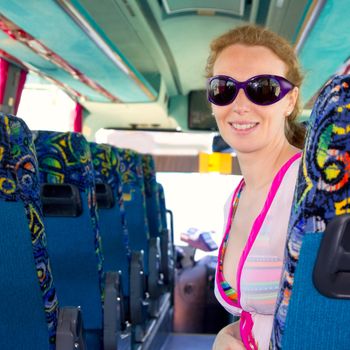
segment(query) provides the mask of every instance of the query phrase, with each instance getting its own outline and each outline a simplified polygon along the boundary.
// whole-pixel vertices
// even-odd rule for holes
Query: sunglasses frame
[[[285,78],[277,75],[264,74],[262,75],[257,75],[252,77],[247,80],[242,82],[238,81],[231,77],[226,75],[217,75],[212,77],[207,80],[207,97],[209,102],[216,105],[221,106],[225,106],[230,104],[234,101],[238,94],[241,89],[243,89],[246,96],[251,102],[257,105],[264,106],[271,105],[279,101],[290,91],[296,86]],[[260,103],[253,100],[251,98],[247,92],[247,88],[250,83],[258,78],[267,78],[276,80],[279,84],[280,88],[280,92],[275,101],[266,103]],[[228,102],[222,103],[218,103],[214,101],[210,94],[210,83],[215,79],[222,79],[226,81],[226,83],[229,81],[234,83],[236,88],[235,92]]]

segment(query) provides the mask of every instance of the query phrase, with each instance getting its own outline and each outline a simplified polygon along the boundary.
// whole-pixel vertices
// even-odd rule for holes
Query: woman
[[[299,89],[302,81],[302,77],[297,59],[289,43],[276,34],[263,28],[249,25],[237,28],[224,34],[212,42],[207,66],[208,84],[208,98],[212,105],[212,110],[222,137],[236,152],[243,178],[237,189],[229,199],[226,211],[226,228],[220,249],[216,277],[215,294],[222,305],[232,314],[240,317],[240,321],[227,326],[219,332],[213,346],[213,350],[254,349],[268,350],[276,301],[279,288],[289,216],[305,134],[304,128],[295,121],[299,111]]]

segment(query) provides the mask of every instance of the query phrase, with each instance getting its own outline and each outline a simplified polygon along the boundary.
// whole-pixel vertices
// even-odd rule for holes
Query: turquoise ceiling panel
[[[0,49],[5,51],[12,56],[20,58],[25,56],[26,62],[34,68],[46,75],[57,80],[65,82],[69,86],[73,89],[80,92],[83,95],[92,100],[100,102],[108,102],[109,100],[105,97],[92,89],[78,80],[74,79],[71,75],[64,71],[59,69],[57,66],[45,59],[37,55],[31,50],[25,46],[14,40],[8,37],[4,32],[0,31]]]
[[[305,73],[305,81],[302,90],[302,97],[304,102],[308,101],[328,79],[332,75],[337,71],[342,64],[350,55],[350,32],[349,28],[350,8],[350,2],[347,0],[327,0],[318,19],[308,37],[300,52],[300,60]]]
[[[32,1],[24,1],[8,0],[0,5],[0,12],[6,17],[45,45],[90,79],[99,84],[110,93],[124,102],[148,102],[150,99],[130,75],[119,68],[117,66],[88,36],[59,6],[56,2],[51,0]],[[127,66],[151,92],[155,97],[157,94],[144,78],[126,62]],[[78,1],[71,1],[77,6],[79,5]],[[99,33],[99,27],[93,28]],[[24,60],[24,57],[18,57]]]

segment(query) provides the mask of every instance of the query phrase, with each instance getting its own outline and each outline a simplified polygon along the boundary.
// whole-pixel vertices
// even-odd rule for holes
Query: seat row
[[[0,251],[2,282],[0,289],[0,338],[1,348],[32,349],[109,349],[142,347],[154,326],[171,306],[171,295],[173,280],[173,243],[167,225],[163,188],[156,181],[154,163],[151,155],[141,155],[133,151],[89,142],[81,134],[70,132],[30,131],[22,120],[14,116],[0,114],[0,199],[1,213],[0,217],[2,241]]]

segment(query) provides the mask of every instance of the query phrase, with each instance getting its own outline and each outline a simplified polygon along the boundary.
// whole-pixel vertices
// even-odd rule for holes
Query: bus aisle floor
[[[173,350],[177,349],[186,350],[193,350],[197,349],[204,350],[211,350],[216,334],[199,334],[173,333],[168,336],[166,341],[161,350]]]

